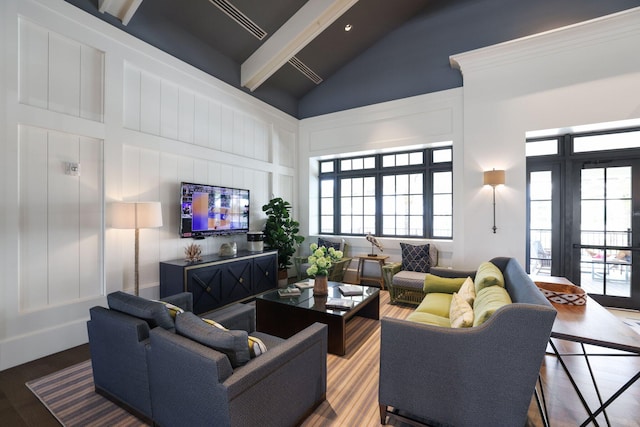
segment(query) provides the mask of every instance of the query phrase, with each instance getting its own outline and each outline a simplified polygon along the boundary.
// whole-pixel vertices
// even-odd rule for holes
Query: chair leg
[[[382,425],[386,425],[387,419],[387,405],[379,404],[380,418],[380,422]]]

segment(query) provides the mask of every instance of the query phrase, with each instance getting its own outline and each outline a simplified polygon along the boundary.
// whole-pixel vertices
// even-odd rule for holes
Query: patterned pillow
[[[168,311],[170,316],[175,320],[176,315],[183,313],[185,313],[183,309],[173,304],[164,301],[158,300],[153,300],[159,303],[163,304]]]
[[[251,359],[263,354],[267,351],[267,347],[265,343],[260,339],[256,337],[249,335],[248,338],[248,347]],[[204,318],[203,317],[203,321],[224,331],[228,331],[228,329],[219,323],[213,320]]]
[[[464,298],[457,293],[454,293],[451,303],[449,317],[451,323],[451,327],[454,328],[469,327],[473,326],[474,320],[474,315],[472,307],[468,304]]]
[[[260,339],[256,337],[252,336],[248,336],[249,351],[252,359],[263,354],[267,351],[267,347],[264,342]]]
[[[318,240],[318,246],[323,246],[327,248],[328,250],[331,246],[332,247],[336,250],[338,250],[342,251],[343,247],[342,242],[336,242],[326,239],[319,237]]]
[[[467,277],[465,281],[457,293],[466,300],[468,304],[472,306],[474,302],[476,294],[475,293],[475,288],[473,279],[471,277]]]
[[[402,270],[414,271],[418,272],[429,273],[431,265],[429,253],[429,244],[421,245],[412,245],[404,243],[400,243],[402,254]]]

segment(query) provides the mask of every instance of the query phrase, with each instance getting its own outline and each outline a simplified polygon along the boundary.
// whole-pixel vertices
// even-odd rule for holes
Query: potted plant
[[[331,247],[327,248],[324,246],[319,246],[315,243],[310,244],[311,254],[308,258],[310,266],[306,271],[309,276],[314,277],[314,295],[328,295],[328,272],[332,265],[343,257],[343,252]]]
[[[304,241],[304,237],[299,235],[299,223],[291,218],[290,213],[292,207],[290,203],[278,197],[270,200],[268,204],[264,205],[261,210],[267,214],[267,219],[264,230],[264,244],[270,249],[278,250],[279,286],[281,280],[286,287],[287,281],[287,270],[291,263],[291,258],[296,252],[298,245]]]

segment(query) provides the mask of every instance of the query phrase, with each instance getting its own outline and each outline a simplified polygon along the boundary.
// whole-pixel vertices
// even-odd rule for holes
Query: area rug
[[[66,427],[81,426],[121,426],[125,427],[132,426],[148,426],[148,425],[107,399],[95,392],[91,365],[92,361],[88,360],[41,378],[26,383],[27,387],[31,390],[61,424]]]

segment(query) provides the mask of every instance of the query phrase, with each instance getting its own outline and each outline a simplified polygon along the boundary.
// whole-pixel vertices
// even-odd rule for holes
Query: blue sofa
[[[556,314],[555,310],[515,259],[502,257],[490,260],[502,271],[506,289],[513,302],[498,309],[482,325],[466,328],[453,328],[390,318],[381,318],[381,338],[379,388],[379,406],[381,423],[386,424],[390,406],[394,408],[393,414],[436,425],[459,426],[525,426],[527,414]]]
[[[144,420],[160,426],[185,425],[247,426],[256,425],[291,425],[300,421],[325,399],[326,389],[327,327],[322,324],[314,324],[286,340],[255,331],[255,306],[247,304],[234,304],[203,316],[234,330],[243,331],[261,339],[268,349],[264,354],[250,360],[242,366],[232,367],[227,355],[176,333],[176,323],[163,304],[120,292],[115,292],[107,296],[109,308],[95,307],[90,309],[91,318],[88,322],[89,341],[96,392],[109,398]],[[164,299],[186,311],[192,309],[192,294],[183,293]]]

